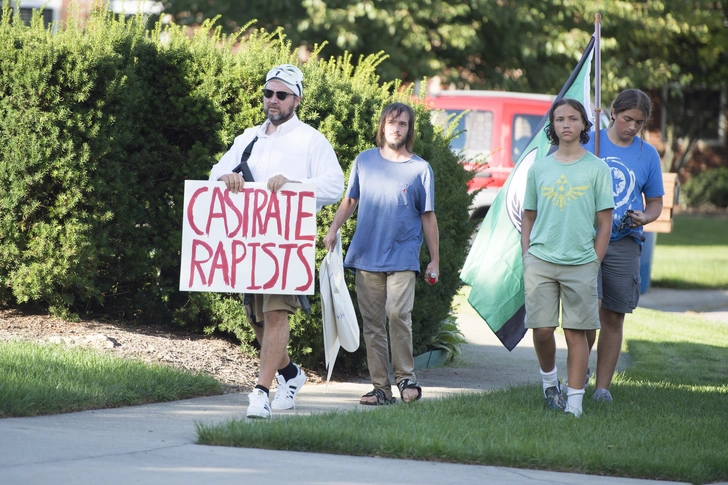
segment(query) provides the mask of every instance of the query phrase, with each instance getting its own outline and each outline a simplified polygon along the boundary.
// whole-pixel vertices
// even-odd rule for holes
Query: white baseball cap
[[[272,80],[278,80],[290,88],[292,92],[298,96],[302,96],[302,88],[303,74],[299,68],[290,64],[282,64],[270,70],[266,76],[266,84]]]

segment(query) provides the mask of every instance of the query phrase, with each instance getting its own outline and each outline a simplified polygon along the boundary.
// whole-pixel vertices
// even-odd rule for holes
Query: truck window
[[[486,152],[490,152],[492,136],[493,120],[493,112],[489,111],[485,111],[471,110],[459,119],[454,131],[459,132],[459,134],[450,144],[451,149],[456,150],[470,150]],[[453,116],[458,116],[463,110],[438,110],[433,112],[434,121],[446,131],[448,128],[448,120]]]
[[[530,139],[535,133],[542,116],[537,115],[518,114],[514,116],[512,130],[512,163],[515,164],[525,149]]]

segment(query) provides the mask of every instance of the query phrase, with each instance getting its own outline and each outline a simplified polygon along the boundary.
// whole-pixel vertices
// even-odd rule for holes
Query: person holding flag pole
[[[467,300],[509,351],[516,347],[525,335],[525,299],[523,277],[523,264],[520,245],[523,201],[525,193],[526,175],[531,165],[549,153],[551,145],[543,129],[550,122],[546,113],[534,134],[487,214],[474,241],[460,275],[463,282],[472,287]],[[590,104],[590,76],[592,60],[599,48],[595,34],[590,40],[578,63],[557,96],[555,103],[566,97],[577,100],[586,106]]]
[[[596,385],[593,400],[610,402],[613,398],[609,390],[620,354],[622,345],[625,314],[630,313],[637,307],[640,295],[640,257],[644,240],[643,227],[658,218],[662,211],[664,191],[660,158],[655,148],[637,135],[642,131],[651,113],[651,101],[648,95],[638,89],[627,89],[619,94],[612,105],[609,127],[601,133],[603,137],[600,149],[588,143],[584,148],[598,154],[610,167],[613,179],[613,188],[615,207],[609,246],[601,266],[599,281],[600,316],[601,326],[597,348]],[[596,331],[587,334],[591,349],[596,339]]]
[[[609,127],[605,130],[597,129],[585,148],[607,162],[612,171],[615,204],[610,242],[599,272],[598,291],[600,306],[600,329],[597,350],[597,364],[595,390],[591,398],[597,401],[611,402],[613,398],[609,390],[620,355],[623,338],[623,326],[626,313],[631,313],[638,303],[640,294],[640,257],[643,240],[643,226],[657,219],[662,211],[664,190],[659,155],[654,147],[637,136],[650,118],[652,105],[648,96],[640,90],[628,89],[620,93],[612,105]],[[595,59],[595,114],[598,121],[601,113],[600,51],[596,48]],[[597,341],[597,331],[593,330],[586,333],[590,352]],[[595,37],[598,45],[600,38],[600,14],[595,14]],[[603,151],[601,140],[603,134],[604,138]]]

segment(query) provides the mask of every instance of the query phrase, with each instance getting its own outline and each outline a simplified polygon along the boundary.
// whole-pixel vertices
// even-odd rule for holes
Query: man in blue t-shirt
[[[439,234],[434,208],[434,186],[433,173],[429,163],[413,153],[415,115],[411,107],[402,103],[394,103],[385,107],[380,117],[376,148],[364,151],[354,161],[347,190],[324,241],[325,246],[331,251],[335,246],[339,229],[358,207],[356,230],[346,255],[344,266],[355,270],[357,300],[363,320],[363,331],[371,380],[374,389],[362,397],[360,403],[368,406],[394,403],[389,376],[389,349],[391,345],[392,368],[401,399],[405,402],[417,400],[423,395],[414,373],[411,312],[414,304],[415,281],[420,269],[419,254],[424,234],[431,260],[425,271],[425,278],[432,285],[439,279]],[[386,323],[389,319],[389,345],[387,340]]]

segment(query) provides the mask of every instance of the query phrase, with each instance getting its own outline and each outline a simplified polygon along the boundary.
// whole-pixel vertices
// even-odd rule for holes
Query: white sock
[[[553,367],[555,368],[549,372],[545,372],[539,368],[542,379],[542,384],[545,397],[545,390],[550,387],[558,386],[559,384],[557,373],[557,367]]]
[[[584,389],[575,389],[570,387],[566,387],[567,405],[566,410],[571,412],[577,416],[580,416],[582,413],[582,404],[583,398],[585,391]]]

